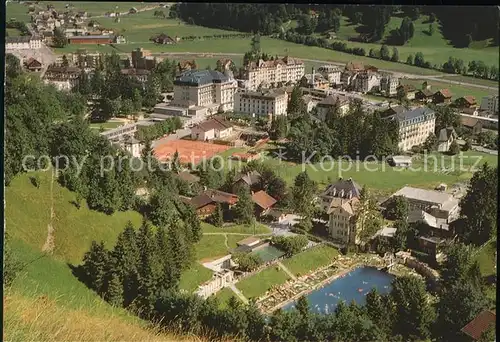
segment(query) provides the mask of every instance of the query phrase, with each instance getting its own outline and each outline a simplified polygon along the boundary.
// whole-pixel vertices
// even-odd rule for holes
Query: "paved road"
[[[425,75],[405,73],[399,72],[392,70],[383,69],[379,69],[380,71],[389,72],[400,78],[417,79],[425,79],[442,82],[443,83],[455,84],[485,89],[496,90],[499,88],[494,87],[471,83],[455,81],[448,79],[442,78],[442,76],[450,76],[450,74],[438,73],[434,75]],[[239,53],[226,53],[204,52],[155,52],[151,54],[154,56],[179,56],[192,55],[200,58],[221,57],[242,56],[245,54]],[[309,62],[320,63],[326,63],[341,66],[345,66],[345,62],[337,62],[329,60],[323,60],[300,58],[301,60]]]

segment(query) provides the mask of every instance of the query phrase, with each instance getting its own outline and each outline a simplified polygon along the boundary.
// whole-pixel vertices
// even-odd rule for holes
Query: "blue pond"
[[[392,283],[394,276],[385,272],[376,269],[371,267],[360,267],[351,271],[341,278],[339,278],[328,284],[310,293],[307,297],[312,311],[320,313],[329,313],[333,312],[340,301],[345,301],[347,305],[353,300],[360,305],[364,305],[366,301],[365,297],[371,289],[375,287],[379,293],[384,294],[390,292]],[[291,310],[295,305],[295,303],[291,303],[283,307],[283,310]]]

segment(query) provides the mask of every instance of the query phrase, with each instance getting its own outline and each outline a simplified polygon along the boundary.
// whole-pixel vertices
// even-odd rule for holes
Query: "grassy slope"
[[[498,65],[498,47],[488,47],[484,48],[482,44],[474,44],[480,48],[468,48],[458,49],[451,46],[441,33],[438,23],[434,23],[434,33],[430,37],[427,32],[429,25],[427,22],[429,16],[423,15],[413,23],[415,28],[414,35],[404,46],[396,46],[398,50],[401,61],[405,61],[410,54],[415,56],[416,52],[422,52],[425,59],[432,63],[441,64],[447,61],[450,56],[463,59],[466,64],[472,60],[481,60],[490,65]],[[351,42],[347,45],[354,47],[364,47],[368,52],[370,48],[379,49],[382,43],[387,41],[392,31],[399,28],[403,19],[399,17],[391,17],[385,31],[385,35],[381,41],[375,44]],[[337,35],[338,39],[347,41],[358,36],[356,29],[357,25],[352,25],[347,18],[344,17],[338,34]]]
[[[68,262],[79,263],[93,240],[103,240],[108,248],[112,248],[117,237],[130,219],[136,227],[141,223],[141,216],[136,212],[118,212],[112,215],[108,215],[90,210],[86,207],[86,203],[82,203],[81,209],[77,209],[71,202],[75,200],[74,194],[54,181],[53,190],[55,218],[53,222],[55,242],[54,256]],[[39,172],[40,188],[34,187],[29,180],[30,174],[26,174],[15,178],[10,186],[6,188],[6,229],[12,237],[26,242],[35,249],[40,250],[46,240],[47,234],[47,226],[49,222],[51,201],[50,194],[50,172]]]
[[[338,250],[330,246],[322,245],[323,246],[314,247],[306,251],[300,253],[284,261],[283,263],[290,271],[296,275],[304,275],[310,272],[315,269],[325,266],[332,262],[332,259],[339,254]]]
[[[117,213],[110,216],[88,210],[84,204],[78,211],[71,202],[75,195],[55,182],[53,190],[56,217],[54,221],[55,235],[55,248],[53,256],[40,252],[47,235],[47,227],[50,217],[50,173],[39,172],[40,188],[38,189],[32,185],[27,174],[16,177],[5,192],[6,204],[6,230],[12,239],[12,249],[24,266],[5,299],[6,310],[5,333],[9,340],[53,340],[57,338],[67,340],[93,340],[112,341],[129,339],[146,340],[166,340],[173,341],[185,339],[180,336],[158,335],[143,322],[122,309],[116,309],[111,307],[74,277],[68,264],[80,263],[92,240],[104,240],[108,247],[112,247],[118,234],[130,219],[137,227],[141,221],[140,215],[135,212]],[[212,272],[196,263],[192,268],[182,275],[180,287],[192,292],[198,284],[210,279]],[[223,246],[223,236],[219,243]]]

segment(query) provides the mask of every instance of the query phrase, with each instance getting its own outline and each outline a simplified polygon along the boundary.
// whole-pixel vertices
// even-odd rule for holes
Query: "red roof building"
[[[262,190],[252,194],[252,201],[255,203],[256,207],[255,209],[258,216],[266,215],[272,207],[277,201],[277,200],[272,197],[265,192],[265,191]]]
[[[493,311],[484,310],[470,322],[466,326],[461,329],[461,331],[470,337],[475,341],[479,340],[483,332],[484,332],[489,328],[491,324],[495,325],[496,321],[496,315]]]

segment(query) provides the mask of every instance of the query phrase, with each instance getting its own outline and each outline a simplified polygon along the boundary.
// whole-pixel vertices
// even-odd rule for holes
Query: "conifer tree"
[[[123,303],[123,296],[124,292],[123,289],[123,285],[117,273],[113,272],[111,275],[106,294],[105,298],[107,302],[116,307],[122,307]]]
[[[157,262],[156,256],[157,250],[156,242],[152,230],[151,225],[145,221],[140,228],[137,236],[138,246],[140,254],[140,258],[138,270],[139,276],[139,284],[137,302],[137,306],[146,317],[151,313],[156,299],[156,291],[157,279],[159,278],[160,268]]]
[[[92,241],[91,246],[89,251],[85,253],[83,260],[82,268],[84,273],[86,282],[88,287],[95,291],[102,296],[105,284],[106,272],[106,268],[108,264],[109,258],[108,252],[104,246],[104,242],[98,243],[96,241]]]
[[[251,224],[255,220],[254,213],[254,204],[252,200],[250,195],[250,191],[248,187],[241,187],[238,192],[238,200],[234,208],[235,216],[237,221],[241,223],[247,224]]]
[[[210,223],[217,227],[222,227],[223,225],[223,212],[220,203],[218,203],[214,212],[211,216],[210,219]]]

